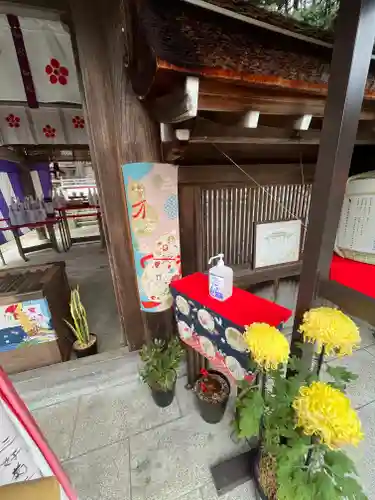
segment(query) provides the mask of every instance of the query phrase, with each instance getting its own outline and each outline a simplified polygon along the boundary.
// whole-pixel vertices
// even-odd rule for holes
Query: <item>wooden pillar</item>
[[[157,129],[140,102],[133,93],[126,69],[131,59],[132,45],[132,19],[134,19],[130,0],[93,0],[89,3],[85,0],[70,0],[70,5],[73,36],[78,55],[83,91],[84,105],[88,126],[91,156],[95,170],[105,223],[110,264],[121,322],[130,349],[137,349],[149,336],[156,336],[158,328],[165,331],[166,326],[158,314],[149,321],[146,315],[141,313],[133,259],[130,230],[127,212],[125,192],[121,166],[127,162],[158,161],[160,152],[159,138]]]
[[[292,338],[292,352],[297,355],[301,353],[295,343],[303,340],[297,330],[305,311],[310,308],[315,295],[319,280],[328,278],[336,234],[340,216],[357,130],[369,65],[374,43],[375,27],[375,0],[341,0],[340,8],[335,28],[335,40],[331,65],[328,92],[312,196],[307,237],[305,245],[299,292]]]

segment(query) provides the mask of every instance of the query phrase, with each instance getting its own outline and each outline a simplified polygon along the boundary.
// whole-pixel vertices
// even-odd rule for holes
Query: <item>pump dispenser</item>
[[[233,270],[229,267],[224,264],[224,254],[221,253],[215,256],[214,256],[209,259],[209,265],[215,259],[219,259],[216,265],[209,269],[209,292],[210,296],[220,301],[224,301],[229,298],[232,294],[233,290]]]

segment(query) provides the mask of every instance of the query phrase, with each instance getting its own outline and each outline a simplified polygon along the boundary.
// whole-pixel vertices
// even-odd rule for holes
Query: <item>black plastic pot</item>
[[[164,391],[160,389],[154,387],[150,387],[151,391],[152,397],[157,406],[164,408],[165,407],[169,406],[172,402],[174,398],[175,394],[175,392],[176,378],[173,385],[173,386],[170,390]]]
[[[81,358],[97,354],[98,352],[97,340],[97,336],[94,334],[90,334],[90,338],[92,338],[93,339],[92,344],[85,348],[81,347],[76,340],[73,344],[73,349],[77,357],[77,358]]]
[[[211,370],[210,369],[209,374],[214,374],[221,378],[223,382],[223,390],[225,390],[225,394],[223,394],[223,398],[219,401],[205,398],[203,398],[198,389],[199,384],[203,376],[198,378],[195,384],[194,390],[196,397],[198,407],[201,417],[208,423],[215,424],[221,421],[225,412],[226,406],[229,398],[230,390],[230,385],[226,377],[219,372]]]
[[[260,472],[259,468],[260,456],[260,452],[259,452],[254,460],[253,465],[253,481],[255,489],[256,497],[257,500],[269,500],[267,495],[265,493],[260,483]]]

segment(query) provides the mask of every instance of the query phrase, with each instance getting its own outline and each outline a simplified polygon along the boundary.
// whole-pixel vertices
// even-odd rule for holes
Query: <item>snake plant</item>
[[[74,323],[74,326],[66,320],[65,321],[72,331],[77,339],[78,343],[81,347],[88,347],[90,340],[90,333],[88,325],[86,311],[81,301],[79,291],[78,285],[75,289],[71,290],[70,308],[70,312]]]

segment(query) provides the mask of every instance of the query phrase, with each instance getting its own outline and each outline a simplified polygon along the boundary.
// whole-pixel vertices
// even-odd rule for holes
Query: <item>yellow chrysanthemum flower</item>
[[[294,401],[292,405],[296,413],[297,419],[297,427],[300,427],[306,435],[313,436],[318,436],[326,445],[332,449],[340,447],[347,444],[357,445],[363,438],[363,434],[361,430],[361,423],[356,413],[352,408],[349,400],[345,394],[325,383],[319,381],[313,383],[309,386],[304,386],[300,388],[299,395]]]
[[[265,323],[254,323],[251,325],[246,327],[244,334],[244,338],[254,360],[264,370],[277,369],[280,364],[287,362],[289,355],[289,344],[283,334],[276,328]]]
[[[299,329],[307,342],[316,343],[319,351],[325,346],[325,353],[329,355],[335,353],[339,355],[348,355],[352,354],[354,348],[358,346],[361,341],[358,328],[354,322],[340,310],[328,307],[320,307],[309,310],[304,314],[303,321]]]

